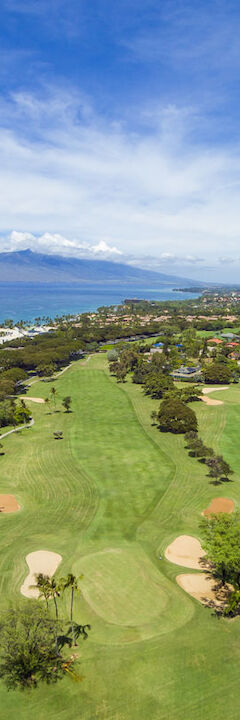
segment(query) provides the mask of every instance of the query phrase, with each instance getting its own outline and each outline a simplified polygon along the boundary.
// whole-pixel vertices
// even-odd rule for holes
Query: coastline
[[[6,319],[11,319],[14,326],[22,320],[28,322],[30,326],[39,324],[39,318],[45,318],[46,324],[50,324],[56,318],[66,314],[77,315],[86,312],[93,312],[103,305],[108,306],[121,304],[125,297],[129,297],[157,301],[173,302],[189,299],[194,300],[194,293],[177,291],[173,285],[160,284],[156,287],[139,286],[134,284],[106,285],[97,284],[63,283],[41,283],[9,282],[0,282],[0,324],[2,325]],[[199,291],[195,297],[199,297]]]

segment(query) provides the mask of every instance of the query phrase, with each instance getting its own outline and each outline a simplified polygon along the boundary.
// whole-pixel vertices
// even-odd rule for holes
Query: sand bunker
[[[216,498],[212,499],[212,500],[208,508],[207,508],[203,511],[202,515],[207,516],[212,514],[223,513],[232,513],[234,509],[234,503],[231,499],[220,497],[221,498]]]
[[[208,405],[215,406],[224,404],[223,403],[223,401],[219,400],[214,400],[208,397],[208,394],[214,392],[225,390],[227,390],[229,386],[224,386],[223,387],[203,388],[202,392],[204,396],[200,396],[200,399]]]
[[[28,598],[38,598],[39,592],[37,588],[32,587],[30,586],[35,585],[36,580],[35,575],[39,573],[52,577],[56,571],[62,559],[61,555],[53,552],[43,550],[39,550],[31,553],[26,556],[26,561],[30,571],[25,580],[20,590],[22,595]]]
[[[220,391],[229,389],[229,386],[220,386],[216,387],[204,388],[202,391],[202,393],[206,395],[210,393]]]
[[[15,512],[21,509],[20,508],[20,507],[16,500],[16,499],[13,495],[5,494],[1,494],[0,497],[0,512],[3,513],[8,513]]]
[[[214,400],[208,397],[209,396],[205,396],[200,399],[208,405],[213,406],[222,405],[223,403],[223,401],[218,400]]]
[[[21,396],[20,399],[22,399],[26,401],[31,401],[37,403],[43,403],[45,402],[43,398],[38,397],[37,399],[37,397]]]
[[[207,573],[197,574],[182,574],[177,576],[176,580],[179,586],[189,594],[205,605],[218,606],[224,606],[228,596],[232,588],[229,586],[223,586],[219,584],[217,580]]]
[[[193,569],[202,569],[202,564],[201,559],[206,555],[199,541],[194,537],[185,535],[181,535],[174,540],[166,549],[165,554],[166,559],[175,564]]]

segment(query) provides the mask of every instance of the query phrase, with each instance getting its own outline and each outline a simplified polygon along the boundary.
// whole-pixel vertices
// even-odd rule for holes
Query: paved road
[[[11,434],[19,431],[23,429],[28,428],[34,425],[34,419],[32,418],[28,424],[25,424],[19,427],[13,429],[1,435],[0,436],[0,441],[7,436]]]
[[[29,423],[19,427],[13,429],[1,435],[0,433],[0,441],[4,438],[11,434],[19,431],[23,429],[28,428],[34,425],[34,420],[33,417]],[[55,377],[57,377],[63,373],[71,367],[73,363],[72,363],[66,367],[55,375]],[[30,387],[34,384],[38,382],[39,382],[39,378],[32,380],[30,383],[26,384],[26,387]],[[88,362],[91,356],[88,356],[87,360],[84,362]],[[27,400],[27,395],[26,398]]]

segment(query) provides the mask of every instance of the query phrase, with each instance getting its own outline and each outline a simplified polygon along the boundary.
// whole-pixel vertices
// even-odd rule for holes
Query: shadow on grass
[[[227,478],[221,477],[223,478],[214,479],[210,480],[209,484],[213,485],[214,486],[218,486],[224,483],[230,483],[234,482],[231,478]],[[207,477],[212,477],[208,475]]]

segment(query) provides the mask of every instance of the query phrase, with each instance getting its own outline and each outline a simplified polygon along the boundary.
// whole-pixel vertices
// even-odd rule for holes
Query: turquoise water
[[[36,317],[48,316],[54,318],[58,315],[79,313],[96,310],[99,306],[120,304],[126,298],[140,298],[150,300],[175,300],[193,299],[198,296],[191,293],[173,292],[173,287],[159,284],[158,288],[139,287],[135,285],[123,285],[105,286],[89,284],[67,283],[51,284],[45,283],[37,284],[20,282],[16,283],[0,282],[0,323],[9,317],[15,322],[22,320],[28,320],[32,322]]]

